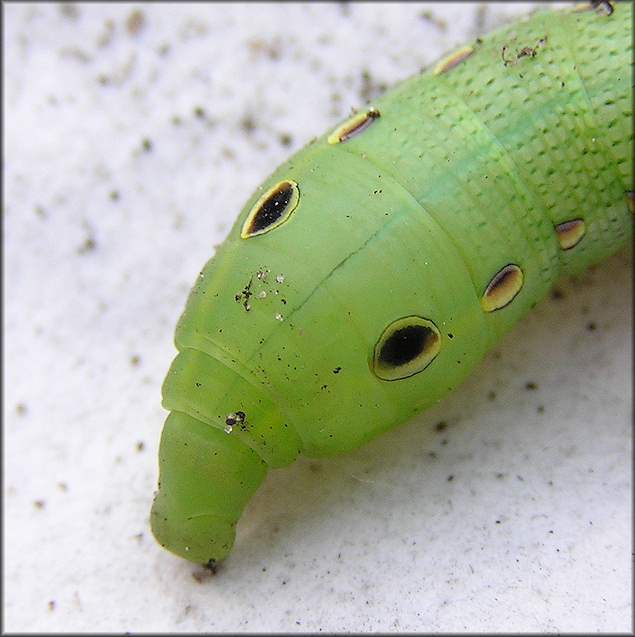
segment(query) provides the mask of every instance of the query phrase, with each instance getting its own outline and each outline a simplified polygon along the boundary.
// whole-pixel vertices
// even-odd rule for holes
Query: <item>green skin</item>
[[[245,506],[264,479],[268,467],[288,466],[300,452],[314,458],[351,451],[438,401],[461,382],[486,351],[546,294],[559,275],[577,272],[615,252],[632,234],[632,218],[624,192],[632,190],[631,3],[623,3],[608,17],[597,11],[542,12],[475,42],[471,55],[453,65],[414,76],[372,103],[380,115],[357,134],[339,143],[328,143],[326,134],[285,162],[249,200],[229,235],[201,273],[176,329],[177,355],[163,385],[163,406],[170,411],[161,439],[159,487],[151,514],[152,533],[164,548],[191,561],[211,565],[227,556],[233,546],[236,524]],[[427,367],[400,380],[385,380],[375,373],[373,356],[381,335],[392,322],[411,316],[423,317],[438,328],[441,349]],[[297,182],[300,202],[283,224],[245,238],[240,235],[247,217],[264,192],[285,179]],[[493,277],[507,264],[517,264],[523,282],[499,309],[485,311],[480,300]],[[581,218],[586,232],[573,247],[562,249],[554,227]]]

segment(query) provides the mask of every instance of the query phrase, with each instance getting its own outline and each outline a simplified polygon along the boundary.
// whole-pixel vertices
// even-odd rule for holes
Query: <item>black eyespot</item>
[[[504,307],[510,303],[519,292],[523,285],[523,274],[521,269],[518,265],[509,263],[499,270],[492,278],[486,287],[484,292],[480,300],[481,305],[484,311],[491,312]]]
[[[280,225],[286,221],[297,206],[300,194],[297,182],[285,180],[270,188],[256,203],[247,216],[241,232],[241,238],[247,238],[267,232]]]
[[[573,248],[582,240],[586,232],[586,227],[584,221],[580,217],[572,220],[563,222],[555,226],[556,235],[561,249],[566,250]]]
[[[438,354],[441,348],[441,335],[437,327],[429,320],[416,316],[410,316],[396,320],[385,329],[375,347],[373,359],[373,371],[380,379],[393,381],[411,376],[426,368]]]
[[[439,62],[433,71],[433,75],[439,75],[448,71],[455,67],[461,63],[474,53],[475,50],[473,46],[468,45],[454,52]]]
[[[359,134],[369,127],[376,119],[380,117],[380,113],[372,107],[368,109],[356,114],[351,118],[342,124],[338,126],[328,138],[327,143],[331,145],[346,141],[351,138]]]

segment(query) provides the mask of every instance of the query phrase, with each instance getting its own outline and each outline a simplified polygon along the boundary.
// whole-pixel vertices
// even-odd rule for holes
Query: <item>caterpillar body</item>
[[[547,293],[558,276],[577,272],[615,252],[631,236],[633,196],[632,157],[632,4],[591,3],[562,11],[543,11],[466,46],[393,89],[288,160],[251,196],[227,238],[201,272],[177,326],[175,340],[178,353],[163,384],[163,405],[169,411],[159,448],[159,484],[151,512],[151,530],[161,546],[186,559],[211,566],[228,555],[233,545],[236,523],[270,467],[286,467],[301,453],[317,458],[352,450],[435,403],[460,383],[488,349]]]

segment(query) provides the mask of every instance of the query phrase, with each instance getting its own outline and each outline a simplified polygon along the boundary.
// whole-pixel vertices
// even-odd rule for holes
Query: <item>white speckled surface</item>
[[[365,102],[363,71],[370,72],[370,87],[389,85],[509,16],[525,13],[528,5],[389,4],[69,4],[3,3],[4,70],[4,547],[4,631],[430,631],[630,632],[632,628],[632,357],[632,253],[629,249],[561,287],[565,298],[545,300],[508,335],[455,393],[424,415],[349,455],[320,461],[301,459],[289,468],[272,472],[244,514],[233,553],[214,578],[160,549],[149,533],[148,514],[156,479],[156,450],[165,413],[160,406],[160,386],[174,353],[171,336],[191,284],[253,189],[281,160]]]

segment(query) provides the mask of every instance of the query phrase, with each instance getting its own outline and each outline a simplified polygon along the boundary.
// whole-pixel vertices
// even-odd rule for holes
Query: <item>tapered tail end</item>
[[[152,532],[158,543],[167,550],[190,561],[210,566],[225,558],[231,550],[234,543],[236,524],[244,508],[266,476],[267,464],[250,448],[235,437],[183,413],[173,411],[167,418],[162,434],[159,453],[159,485],[152,508],[150,518]]]

